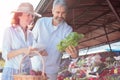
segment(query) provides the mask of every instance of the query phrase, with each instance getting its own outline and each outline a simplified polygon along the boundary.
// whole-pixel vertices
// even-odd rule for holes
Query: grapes
[[[43,72],[39,71],[30,70],[30,75],[42,75],[42,73]],[[46,73],[43,74],[46,76]]]
[[[37,72],[33,70],[30,70],[30,75],[37,75]]]

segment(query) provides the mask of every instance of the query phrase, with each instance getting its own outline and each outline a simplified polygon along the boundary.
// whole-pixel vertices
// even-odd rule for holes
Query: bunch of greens
[[[67,47],[71,45],[73,46],[77,46],[80,39],[81,39],[85,36],[83,34],[79,34],[76,32],[71,32],[65,39],[61,40],[59,44],[58,43],[57,48],[60,52],[64,52]]]

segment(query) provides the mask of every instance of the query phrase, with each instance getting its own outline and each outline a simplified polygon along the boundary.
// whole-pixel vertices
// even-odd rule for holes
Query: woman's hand
[[[78,57],[78,52],[77,48],[76,48],[73,46],[68,46],[65,51],[69,54],[70,54],[71,58],[75,59],[76,58]]]
[[[30,47],[26,49],[26,55],[33,54],[34,54],[34,51],[38,51],[38,49],[36,48]]]
[[[40,50],[40,52],[38,48],[29,47],[27,50],[26,54],[29,55],[30,54],[34,54],[35,51],[39,52],[39,54],[41,54],[43,56],[47,56],[48,54],[46,50],[44,49],[45,50]]]

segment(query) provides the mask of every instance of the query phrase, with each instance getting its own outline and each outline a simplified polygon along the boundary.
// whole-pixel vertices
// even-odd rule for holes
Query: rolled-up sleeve
[[[7,60],[7,55],[11,50],[11,43],[12,45],[11,37],[11,33],[9,28],[5,30],[3,38],[2,47],[2,58],[5,60]]]

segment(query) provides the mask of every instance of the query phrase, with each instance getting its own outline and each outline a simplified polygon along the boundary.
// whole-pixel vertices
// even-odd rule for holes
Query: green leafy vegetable
[[[85,36],[83,34],[79,34],[76,32],[71,32],[65,39],[61,40],[59,44],[58,43],[57,48],[60,52],[64,52],[67,47],[71,45],[76,46],[78,45],[79,40],[83,38]]]

